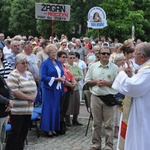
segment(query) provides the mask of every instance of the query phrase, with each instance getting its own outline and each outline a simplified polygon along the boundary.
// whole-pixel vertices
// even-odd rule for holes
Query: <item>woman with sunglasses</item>
[[[67,41],[68,40],[64,39],[60,42],[60,46],[59,51],[63,51],[67,52]]]
[[[12,90],[14,98],[13,103],[14,101],[14,106],[11,110],[11,112],[10,119],[12,128],[11,133],[8,137],[6,145],[6,150],[23,150],[24,146],[24,144],[28,131],[29,128],[31,124],[31,115],[33,111],[33,104],[37,93],[36,84],[34,79],[32,75],[28,70],[27,72],[28,66],[27,57],[26,55],[21,53],[22,54],[18,54],[15,59],[16,69],[12,71],[9,75],[7,79],[7,83],[10,89]]]
[[[73,92],[70,95],[69,100],[69,104],[68,109],[66,115],[67,117],[66,118],[67,126],[71,126],[70,115],[74,115],[73,116],[72,124],[75,125],[82,125],[78,120],[79,111],[80,107],[80,102],[79,87],[79,82],[82,78],[82,75],[80,70],[77,65],[74,64],[76,55],[75,54],[74,52],[69,52],[68,55],[67,63],[66,64],[68,67],[70,71],[74,77],[77,83],[76,87],[75,87]]]
[[[85,62],[84,61],[80,59],[80,54],[77,52],[75,52],[75,57],[76,55],[75,60],[75,62],[74,62],[79,68],[82,75],[82,80],[79,81],[79,87],[80,99],[80,103],[83,104],[84,104],[82,101],[82,94],[83,96],[82,92],[84,84],[84,78],[86,74],[87,70],[87,66]]]
[[[57,53],[57,57],[58,59],[61,63],[62,64],[65,76],[65,80],[64,89],[65,93],[62,97],[61,95],[60,104],[60,134],[65,134],[66,129],[66,125],[65,118],[68,107],[69,101],[69,97],[70,95],[73,91],[75,87],[77,82],[76,81],[73,76],[68,67],[65,65],[67,57],[67,53],[63,51],[58,51]]]
[[[127,69],[129,66],[132,71],[133,76],[134,75],[136,70],[136,67],[135,69],[133,61],[132,58],[133,60],[134,48],[132,48],[128,46],[124,46],[126,45],[123,46],[120,48],[123,53],[125,57],[125,64],[124,64]]]

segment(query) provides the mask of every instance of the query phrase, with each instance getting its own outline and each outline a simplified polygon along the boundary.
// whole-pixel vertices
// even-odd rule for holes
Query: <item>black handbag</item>
[[[125,97],[123,94],[119,93],[118,92],[115,96],[116,101],[117,105],[123,106],[121,105],[123,105],[123,101]]]
[[[0,95],[1,95],[6,98],[8,99],[12,99],[12,93],[8,86],[7,85],[4,79],[0,76]],[[0,108],[1,112],[0,117],[4,117],[10,114],[8,113],[10,112],[5,112],[5,111],[7,107],[5,104],[0,104]]]
[[[102,96],[98,96],[105,104],[109,106],[113,106],[117,104],[116,100],[114,95],[109,94],[109,95]]]
[[[10,98],[12,97],[11,91],[8,87],[4,79],[0,76],[0,93],[3,97]]]
[[[59,134],[62,135],[66,133],[66,125],[65,121],[60,121],[60,129]]]

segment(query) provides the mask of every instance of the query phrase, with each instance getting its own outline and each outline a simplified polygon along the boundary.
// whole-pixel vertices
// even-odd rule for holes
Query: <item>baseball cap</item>
[[[91,44],[94,45],[96,44],[95,41],[92,41]]]
[[[108,42],[104,42],[104,44],[103,42],[101,47],[110,47],[110,44]]]

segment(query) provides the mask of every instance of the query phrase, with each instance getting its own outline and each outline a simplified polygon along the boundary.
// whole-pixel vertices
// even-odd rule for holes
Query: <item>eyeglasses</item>
[[[30,63],[26,62],[22,62],[21,64],[23,65],[28,64]]]
[[[127,54],[132,53],[135,51],[130,51],[128,52],[127,53]]]
[[[141,53],[137,53],[137,55],[140,55],[145,57],[145,54]]]
[[[125,59],[119,59],[115,62],[121,61],[125,61]]]
[[[69,59],[75,59],[75,57],[69,57]]]
[[[110,53],[106,52],[102,52],[102,53],[99,54],[106,55],[106,53],[109,57]]]
[[[61,58],[68,58],[66,56],[62,56]]]
[[[61,46],[65,46],[67,45],[63,45]]]

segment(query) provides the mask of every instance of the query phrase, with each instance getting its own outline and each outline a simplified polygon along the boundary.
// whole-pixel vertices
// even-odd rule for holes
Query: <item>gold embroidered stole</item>
[[[121,123],[121,130],[120,135],[119,148],[120,150],[124,150],[124,146],[126,135],[126,133],[128,121],[129,116],[130,108],[132,101],[132,97],[128,96],[125,96],[124,100],[123,101],[123,117]],[[145,69],[150,68],[150,62],[147,62],[144,66],[139,69],[137,73],[138,73],[144,70]]]
[[[146,69],[150,68],[150,62],[147,63],[142,67],[139,69],[137,73],[138,73],[144,70],[145,69]]]

